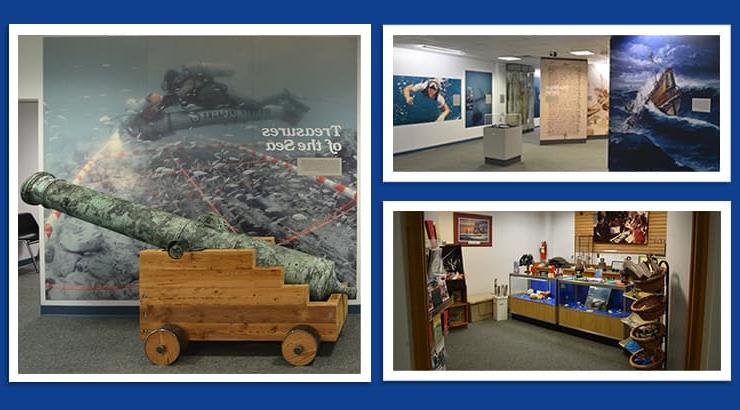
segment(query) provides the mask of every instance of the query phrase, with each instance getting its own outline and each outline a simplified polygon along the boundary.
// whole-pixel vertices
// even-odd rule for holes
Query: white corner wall
[[[493,228],[493,247],[462,247],[463,259],[468,295],[491,293],[493,288],[493,282],[496,278],[499,285],[508,284],[509,276],[513,269],[514,260],[518,261],[522,254],[529,253],[537,256],[540,242],[546,239],[543,228],[544,213],[538,212],[475,212],[479,214],[491,215]],[[453,243],[453,212],[425,212],[425,218],[435,221],[439,238],[448,243]]]
[[[501,103],[500,95],[505,95],[506,86],[505,65],[487,61],[445,54],[402,48],[394,48],[393,73],[397,75],[440,77],[461,79],[463,95],[461,112],[462,118],[458,120],[396,126],[393,133],[393,151],[396,154],[483,136],[483,126],[465,128],[465,119],[464,92],[466,88],[465,79],[465,71],[470,70],[488,72],[493,72],[493,114],[505,113],[505,103]]]
[[[669,344],[667,362],[668,370],[683,370],[685,366],[685,358],[688,315],[688,304],[690,280],[693,221],[692,212],[668,212],[667,226],[666,259],[670,265],[669,310],[669,323],[668,330]]]
[[[18,44],[18,135],[9,138],[18,138],[18,188],[30,175],[39,170],[38,140],[40,131],[40,109],[43,92],[43,38],[36,36],[20,36]],[[22,201],[18,192],[17,199],[19,213],[30,212],[37,218],[37,222],[41,225],[38,219],[39,213],[39,207],[29,205]],[[31,258],[24,246],[18,241],[18,260],[22,261]],[[34,253],[38,252],[38,246],[33,244],[32,249]]]

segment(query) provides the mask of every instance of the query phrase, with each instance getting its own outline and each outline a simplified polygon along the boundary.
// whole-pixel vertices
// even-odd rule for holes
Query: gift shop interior
[[[720,142],[720,35],[665,36],[661,35],[395,35],[393,42],[393,171],[719,171]]]
[[[393,370],[719,370],[721,349],[720,302],[721,212],[657,211],[574,211],[426,212],[394,212],[393,341]]]

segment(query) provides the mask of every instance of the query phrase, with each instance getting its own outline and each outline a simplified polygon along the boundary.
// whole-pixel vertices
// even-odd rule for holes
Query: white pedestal
[[[508,296],[494,296],[493,303],[494,304],[493,309],[493,316],[494,320],[499,321],[508,319]]]
[[[521,161],[522,143],[522,127],[520,126],[506,128],[490,127],[484,127],[484,158],[486,163],[505,166]]]

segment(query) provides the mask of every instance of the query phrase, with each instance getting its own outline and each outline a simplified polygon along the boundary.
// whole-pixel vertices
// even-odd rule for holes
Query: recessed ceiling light
[[[590,56],[596,54],[591,51],[587,50],[577,50],[575,51],[570,51],[571,56],[572,55],[579,56]]]
[[[419,45],[419,48],[429,51],[457,55],[465,55],[465,52],[458,50],[428,45]]]
[[[516,61],[521,60],[521,58],[512,56],[502,56],[497,58],[500,60],[509,61]]]

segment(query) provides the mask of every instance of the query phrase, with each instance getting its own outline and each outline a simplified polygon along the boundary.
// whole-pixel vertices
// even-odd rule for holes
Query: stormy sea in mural
[[[270,38],[189,39],[185,38],[55,38],[45,40],[44,169],[62,179],[141,204],[194,219],[206,213],[217,214],[231,231],[257,236],[274,236],[276,243],[334,261],[339,280],[356,287],[357,82],[356,39]],[[136,300],[138,296],[138,252],[148,245],[48,209],[44,214],[46,300]],[[330,140],[341,145],[340,152],[330,153],[323,137],[323,149],[306,152],[275,145],[289,139],[306,142],[311,138],[298,138],[291,129],[334,126]],[[297,175],[295,165],[298,157],[329,157],[341,159],[342,175],[321,177]],[[227,70],[200,77],[185,75],[188,63],[208,61]],[[190,87],[188,93],[168,93],[167,81],[181,81],[177,91]],[[276,136],[272,129],[286,129],[287,137]],[[176,119],[189,119],[194,124],[176,123]],[[304,58],[302,65],[293,64],[298,57]]]
[[[719,171],[719,122],[720,100],[719,67],[719,36],[613,36],[611,40],[610,74],[609,171]]]

